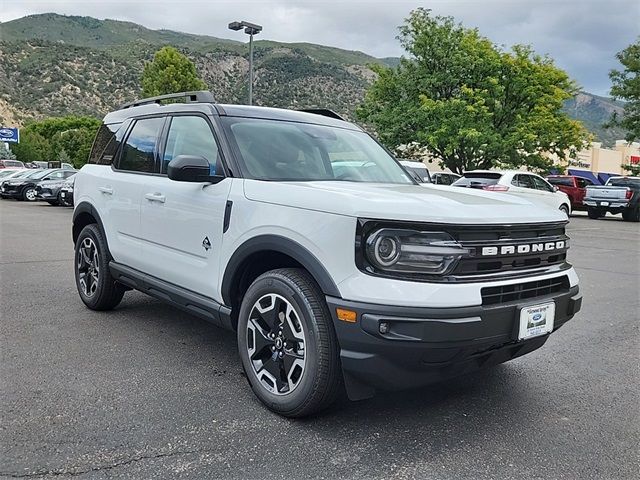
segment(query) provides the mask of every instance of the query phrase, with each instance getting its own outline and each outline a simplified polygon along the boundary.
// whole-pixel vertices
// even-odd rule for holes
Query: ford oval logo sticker
[[[0,136],[3,137],[12,137],[13,135],[13,130],[5,128],[1,129],[0,130]]]
[[[532,321],[537,321],[541,319],[542,318],[542,314],[540,313],[535,314],[532,318],[534,320]]]

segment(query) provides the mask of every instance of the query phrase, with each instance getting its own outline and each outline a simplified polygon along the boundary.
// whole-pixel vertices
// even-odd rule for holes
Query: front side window
[[[149,118],[137,120],[132,129],[123,147],[118,167],[118,169],[136,172],[151,173],[155,172],[155,158],[154,154],[156,141],[165,118]]]
[[[539,190],[549,192],[553,192],[554,190],[553,189],[546,181],[539,177],[535,176],[530,176],[533,182],[536,189]]]
[[[233,141],[245,176],[255,179],[277,181],[343,181],[377,183],[414,184],[408,173],[378,144],[364,132],[328,126],[273,120],[227,117],[222,119],[227,132]]]
[[[162,162],[162,173],[167,173],[167,167],[170,161],[180,155],[186,155],[199,156],[207,159],[210,165],[210,174],[215,176],[218,162],[218,147],[208,122],[203,117],[197,116],[177,116],[172,118]]]

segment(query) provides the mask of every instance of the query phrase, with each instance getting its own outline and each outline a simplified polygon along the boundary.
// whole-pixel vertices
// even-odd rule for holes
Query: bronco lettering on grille
[[[481,256],[513,255],[516,254],[524,254],[540,252],[545,252],[564,249],[566,246],[566,242],[563,240],[559,241],[541,243],[514,245],[508,245],[487,247],[483,247],[481,251]]]

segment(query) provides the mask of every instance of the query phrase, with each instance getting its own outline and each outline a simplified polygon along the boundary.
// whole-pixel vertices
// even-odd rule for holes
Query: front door
[[[160,156],[160,175],[149,176],[143,188],[141,208],[141,236],[143,240],[143,271],[155,277],[217,300],[219,268],[225,209],[231,186],[232,179],[228,178],[216,184],[172,181],[166,175],[168,163],[179,155],[193,155],[205,157],[211,165],[211,174],[223,171],[217,142],[208,119],[204,116],[193,114],[173,116],[170,120],[165,145]]]

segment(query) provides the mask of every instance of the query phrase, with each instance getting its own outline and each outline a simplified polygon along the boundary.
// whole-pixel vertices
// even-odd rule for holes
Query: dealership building
[[[614,149],[602,148],[602,143],[596,142],[592,142],[589,148],[577,152],[576,158],[569,159],[567,169],[568,174],[584,177],[596,181],[596,183],[605,183],[610,176],[626,175],[630,175],[629,171],[624,169],[623,166],[628,165],[640,165],[640,143],[635,142],[631,143],[621,140],[617,140]]]

